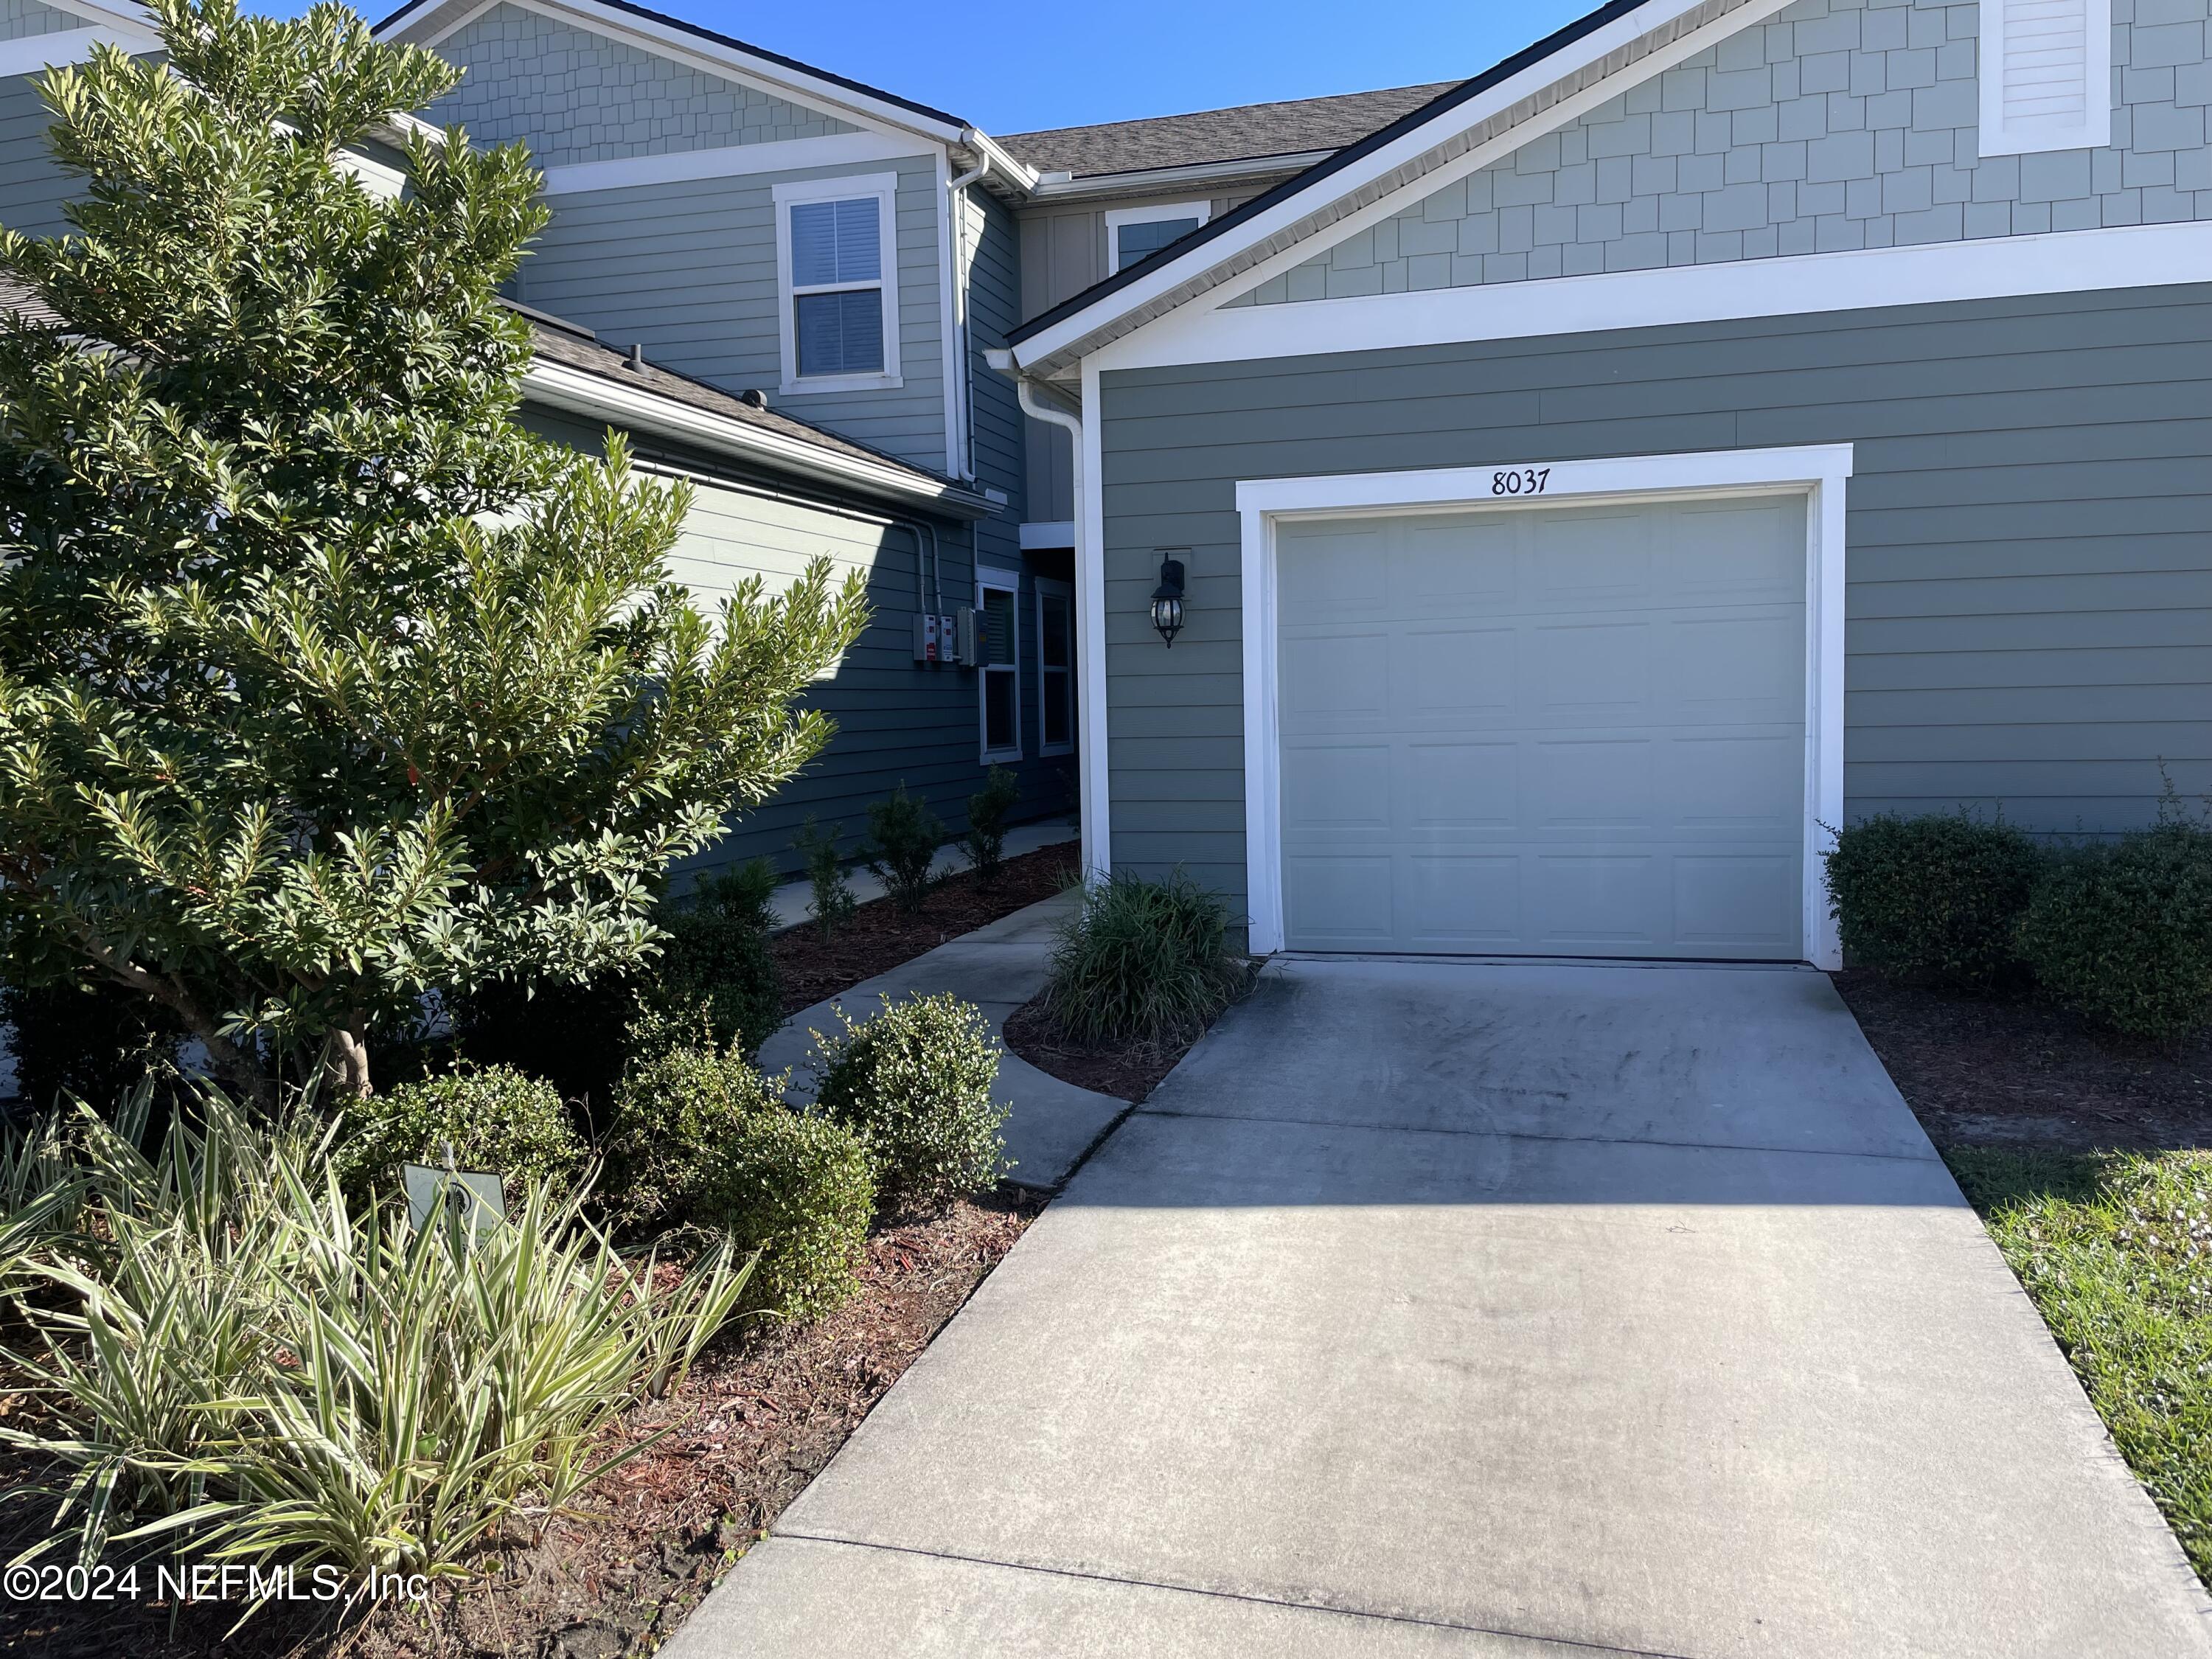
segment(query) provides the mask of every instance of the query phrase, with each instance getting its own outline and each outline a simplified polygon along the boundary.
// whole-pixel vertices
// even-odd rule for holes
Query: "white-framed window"
[[[1018,623],[1019,573],[980,567],[976,574],[976,624],[981,758],[987,763],[1022,758]]]
[[[890,388],[899,386],[895,230],[896,175],[885,173],[778,183],[772,191],[776,216],[782,390],[785,394]]]
[[[2102,147],[2111,142],[2112,0],[1980,0],[1978,67],[1980,106],[1979,150],[1984,155]]]
[[[1040,756],[1048,757],[1072,753],[1074,747],[1074,611],[1072,584],[1041,577],[1036,580],[1037,660]]]
[[[1164,246],[1205,224],[1211,216],[1211,204],[1199,201],[1108,210],[1105,216],[1108,239],[1109,274],[1133,265]]]

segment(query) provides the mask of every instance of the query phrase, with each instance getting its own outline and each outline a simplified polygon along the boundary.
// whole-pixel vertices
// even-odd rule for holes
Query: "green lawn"
[[[2201,1578],[2212,1585],[2212,1152],[2082,1155],[1955,1149],[1944,1153],[1954,1175],[2049,1325],[2127,1461],[2165,1513]]]

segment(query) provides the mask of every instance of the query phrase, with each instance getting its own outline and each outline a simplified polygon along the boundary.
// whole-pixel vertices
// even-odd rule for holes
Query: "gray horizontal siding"
[[[873,619],[831,678],[817,684],[805,700],[836,720],[838,730],[823,752],[770,800],[733,817],[728,836],[694,860],[694,867],[712,868],[760,855],[794,870],[790,839],[811,813],[825,827],[842,823],[848,852],[866,832],[867,804],[890,796],[901,784],[927,800],[953,834],[965,828],[965,799],[981,786],[977,676],[973,671],[918,665],[911,660],[916,568],[915,540],[904,528],[872,523],[831,509],[846,505],[872,518],[883,516],[863,502],[769,501],[742,488],[747,481],[783,496],[814,497],[812,489],[763,474],[719,485],[711,478],[726,469],[708,458],[637,442],[639,456],[707,473],[670,565],[710,609],[750,575],[758,574],[770,594],[787,586],[814,557],[829,556],[839,573],[863,572]],[[1024,795],[1016,817],[1030,817],[1071,811],[1070,759],[1022,766]],[[938,523],[945,608],[972,602],[973,566],[964,526]],[[535,408],[525,413],[531,428],[586,453],[600,452],[602,430]]]
[[[82,188],[82,181],[70,177],[53,161],[44,137],[51,118],[36,90],[36,76],[0,78],[0,226],[27,234],[52,236],[68,229],[60,206]]]
[[[2106,148],[1983,157],[1979,153],[1976,0],[1799,0],[1771,21],[1750,27],[1375,226],[1346,239],[1236,302],[1267,304],[1903,245],[2212,218],[2212,155],[2205,121],[2212,89],[2212,33],[2205,0],[2117,0],[2112,14],[2112,142]]]
[[[526,262],[517,288],[526,301],[592,328],[611,343],[642,343],[652,360],[732,391],[763,387],[776,406],[935,471],[946,465],[936,160],[918,156],[866,166],[691,180],[562,195],[554,200],[555,217]],[[782,180],[884,172],[897,173],[896,249],[901,386],[890,390],[782,395],[780,320],[774,184]]]
[[[1727,323],[1108,374],[1102,388],[1114,861],[1153,872],[1180,863],[1242,901],[1244,888],[1239,551],[1234,483],[1246,478],[1839,441],[1856,445],[1847,520],[1846,811],[1991,807],[2040,832],[2106,831],[2148,819],[2166,773],[2186,796],[2212,792],[2212,297],[2210,285]],[[1145,613],[1160,546],[1190,547],[1187,629],[1169,653],[1149,629]]]

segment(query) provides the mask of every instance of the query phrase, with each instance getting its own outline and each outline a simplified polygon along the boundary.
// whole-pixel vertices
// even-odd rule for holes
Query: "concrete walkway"
[[[835,1460],[665,1650],[671,1659],[826,1656],[1529,1656],[1582,1654],[2085,1659],[2212,1654],[2212,1610],[2153,1506],[2118,1458],[2048,1334],[1824,978],[1810,970],[1337,961],[1282,961],[1089,1162]]]
[[[1042,988],[1055,927],[1079,901],[1072,890],[1009,915],[795,1014],[761,1049],[757,1061],[767,1073],[791,1070],[793,1096],[811,1099],[807,1061],[815,1048],[811,1033],[841,1030],[835,1012],[841,1006],[857,1024],[880,1008],[879,997],[951,993],[979,1006],[998,1033],[1006,1018]],[[1128,1109],[1128,1103],[1055,1079],[1008,1050],[1001,1059],[994,1097],[1011,1109],[1003,1133],[1014,1166],[1009,1177],[1019,1184],[1048,1190],[1057,1186],[1099,1135]]]

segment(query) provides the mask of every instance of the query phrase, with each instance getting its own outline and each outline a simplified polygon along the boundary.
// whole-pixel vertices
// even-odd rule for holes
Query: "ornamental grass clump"
[[[1121,1041],[1177,1041],[1195,1036],[1249,981],[1249,966],[1230,943],[1231,916],[1226,902],[1178,870],[1163,881],[1120,872],[1087,890],[1079,909],[1061,926],[1044,995],[1046,1010],[1064,1033],[1078,1042],[1096,1045]]]
[[[82,1190],[76,1231],[32,1249],[20,1268],[30,1287],[14,1304],[23,1327],[0,1353],[0,1386],[30,1395],[33,1407],[0,1425],[0,1440],[46,1462],[53,1474],[18,1496],[45,1503],[47,1536],[33,1554],[70,1549],[82,1560],[155,1549],[172,1557],[465,1577],[495,1550],[572,1511],[592,1481],[651,1443],[616,1443],[609,1432],[633,1403],[671,1389],[744,1296],[747,1263],[725,1242],[675,1275],[650,1258],[625,1258],[580,1212],[580,1197],[533,1179],[509,1186],[507,1220],[482,1227],[447,1216],[418,1232],[397,1206],[349,1211],[320,1125],[302,1111],[265,1121],[211,1091],[188,1102],[150,1156],[139,1150],[150,1090],[143,1089],[109,1126],[84,1109],[67,1129],[69,1180]]]
[[[1007,1168],[1000,1130],[1009,1113],[991,1097],[1002,1051],[988,1018],[975,1006],[945,994],[883,1001],[881,1011],[858,1024],[838,1008],[841,1032],[816,1036],[816,1109],[857,1133],[866,1144],[878,1188],[886,1199],[906,1206],[933,1206],[994,1185]]]

